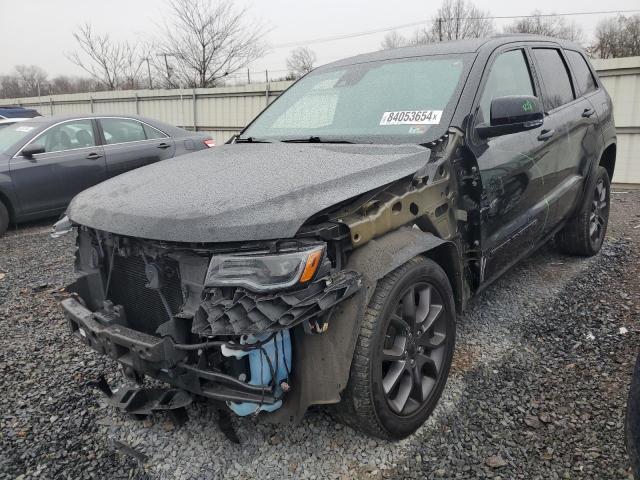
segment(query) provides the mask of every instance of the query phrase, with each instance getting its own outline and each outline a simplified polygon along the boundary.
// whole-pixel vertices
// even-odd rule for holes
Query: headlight
[[[57,238],[67,234],[73,230],[73,225],[66,214],[64,217],[57,221],[53,226],[50,235],[51,238]]]
[[[311,280],[315,274],[321,262],[324,252],[324,246],[315,246],[310,248],[291,252],[272,254],[226,254],[213,256],[208,269],[205,281],[205,286],[241,286],[254,291],[270,291],[288,288],[300,283],[305,283]]]

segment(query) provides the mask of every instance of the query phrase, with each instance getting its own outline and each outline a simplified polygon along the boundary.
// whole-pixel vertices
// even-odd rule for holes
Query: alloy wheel
[[[599,245],[603,239],[608,217],[607,187],[603,178],[598,178],[594,192],[589,220],[589,236],[593,245]]]
[[[382,386],[390,409],[398,415],[407,416],[414,414],[428,401],[441,374],[447,346],[446,337],[447,315],[441,296],[433,285],[425,282],[411,285],[402,294],[392,312],[382,348]]]

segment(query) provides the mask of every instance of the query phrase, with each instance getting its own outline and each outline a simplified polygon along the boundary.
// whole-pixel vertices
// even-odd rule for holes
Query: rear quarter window
[[[581,94],[584,95],[597,89],[597,84],[585,58],[579,52],[568,50],[564,50],[573,71],[577,85]]]
[[[146,124],[143,124],[144,131],[147,139],[156,139],[167,138],[167,135],[157,129]]]

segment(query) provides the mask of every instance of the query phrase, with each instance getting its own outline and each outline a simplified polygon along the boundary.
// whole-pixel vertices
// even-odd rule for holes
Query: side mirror
[[[506,96],[492,99],[490,110],[490,125],[482,124],[476,128],[478,135],[482,138],[486,138],[519,132],[536,128],[542,125],[544,120],[544,112],[541,104],[537,97],[529,96]]]
[[[45,147],[41,145],[35,144],[31,144],[22,149],[21,153],[24,158],[33,158],[34,155],[38,154],[45,153]]]

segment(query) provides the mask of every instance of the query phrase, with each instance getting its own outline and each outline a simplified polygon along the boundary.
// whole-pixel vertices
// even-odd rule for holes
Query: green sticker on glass
[[[534,107],[534,103],[529,100],[526,100],[522,105],[522,107],[523,111],[528,112],[529,112],[533,111]]]

